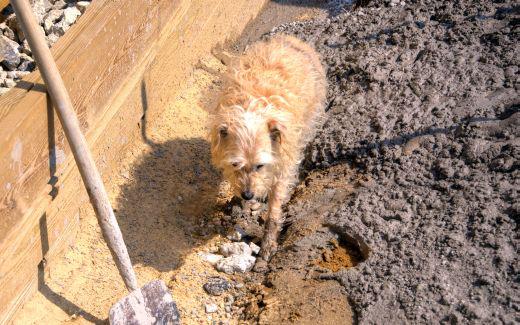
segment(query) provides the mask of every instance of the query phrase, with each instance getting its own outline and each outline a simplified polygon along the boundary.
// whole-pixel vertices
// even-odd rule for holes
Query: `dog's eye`
[[[257,171],[262,169],[264,166],[263,164],[260,164],[255,166],[255,170],[257,170]]]
[[[236,168],[237,166],[238,168],[239,164],[238,162],[234,162],[233,161],[232,166]]]

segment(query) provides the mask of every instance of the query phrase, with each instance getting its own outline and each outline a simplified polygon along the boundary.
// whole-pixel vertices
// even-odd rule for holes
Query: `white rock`
[[[251,270],[255,263],[256,259],[255,257],[248,255],[234,255],[221,259],[216,265],[217,271],[224,272],[228,274],[240,273],[244,273]]]
[[[81,14],[81,12],[75,7],[67,7],[63,12],[63,17],[62,22],[63,22],[69,26],[73,24]]]
[[[257,254],[260,252],[260,247],[254,243],[252,241],[249,245],[249,246],[254,254],[256,255]]]
[[[9,88],[15,87],[16,83],[14,80],[6,78],[5,80],[4,78],[3,86]]]
[[[212,303],[208,303],[206,304],[205,305],[205,309],[206,313],[214,313],[218,311],[218,306],[216,304]]]
[[[81,13],[83,14],[86,10],[87,8],[90,4],[90,2],[86,1],[80,1],[76,3],[76,6]]]
[[[214,266],[215,265],[224,257],[221,255],[203,252],[200,252],[198,255],[205,261],[209,263]]]
[[[234,242],[232,243],[224,243],[224,244],[220,246],[220,252],[223,256],[228,257],[232,255],[251,255],[252,253],[252,249],[246,243],[242,242]]]

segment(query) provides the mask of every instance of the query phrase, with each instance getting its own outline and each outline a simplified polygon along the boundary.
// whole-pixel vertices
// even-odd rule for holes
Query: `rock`
[[[82,15],[86,10],[87,8],[90,4],[90,2],[86,1],[80,1],[76,3],[76,7],[81,13]]]
[[[217,270],[229,274],[240,273],[244,273],[250,270],[254,265],[256,260],[255,257],[246,255],[232,255],[234,256],[227,257],[220,260],[216,265]]]
[[[13,79],[9,79],[7,78],[3,80],[3,84],[2,86],[9,88],[15,87],[16,83]]]
[[[52,7],[55,9],[65,9],[63,8],[67,7],[67,3],[63,0],[59,0],[54,2]]]
[[[249,246],[251,249],[253,254],[255,254],[255,255],[259,253],[260,249],[260,247],[254,243],[252,241],[249,245]]]
[[[20,54],[18,50],[19,44],[2,35],[0,38],[0,61],[7,69],[12,70],[16,69],[20,62]]]
[[[2,30],[3,35],[14,41],[16,41],[16,36],[13,30],[4,23],[0,24],[0,30]]]
[[[6,93],[10,90],[10,88],[0,87],[0,95],[2,95]]]
[[[64,20],[61,20],[61,21],[55,24],[51,27],[51,33],[47,36],[55,35],[58,37],[63,36],[65,33],[70,27],[69,23],[68,25]]]
[[[209,294],[215,296],[219,296],[230,289],[231,288],[231,284],[225,279],[221,277],[216,276],[208,279],[208,282],[203,285],[204,290]]]
[[[24,53],[21,53],[20,57],[21,59],[21,63],[18,67],[17,70],[21,71],[25,71],[29,72],[34,70],[36,66],[34,61],[33,58]]]
[[[247,234],[245,230],[244,229],[237,225],[238,226],[235,226],[233,230],[227,237],[229,240],[234,241],[241,241],[243,238],[247,236]]]
[[[46,15],[43,22],[43,26],[46,33],[46,34],[50,34],[55,23],[61,19],[63,15],[63,10],[60,10],[54,9],[50,11],[46,14]]]
[[[52,33],[46,36],[46,38],[47,42],[49,46],[49,47],[53,47],[51,46],[56,43],[59,38],[59,35]]]
[[[202,252],[198,254],[203,260],[211,264],[212,265],[214,265],[222,259],[223,257],[224,256],[220,255],[209,253]]]
[[[250,256],[252,254],[252,250],[250,246],[243,242],[234,242],[232,243],[224,243],[220,248],[220,252],[223,256],[228,257],[232,255],[246,255]]]
[[[214,313],[218,311],[218,306],[216,304],[212,303],[208,303],[206,304],[205,305],[205,309],[206,313]]]
[[[81,12],[75,7],[67,7],[63,12],[63,17],[62,22],[63,22],[69,26],[73,24],[74,24],[77,19],[81,14]]]
[[[47,0],[30,0],[30,3],[33,10],[33,12],[39,24],[43,23],[43,18],[45,14],[49,9],[51,6],[50,2]]]

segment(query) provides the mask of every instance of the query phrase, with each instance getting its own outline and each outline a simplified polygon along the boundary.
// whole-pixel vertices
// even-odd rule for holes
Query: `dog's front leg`
[[[286,198],[287,194],[288,180],[283,179],[274,184],[269,195],[268,206],[268,213],[264,236],[262,242],[260,256],[266,261],[268,261],[276,251],[277,247],[277,241],[279,233],[280,233],[283,221],[282,214],[282,205]]]

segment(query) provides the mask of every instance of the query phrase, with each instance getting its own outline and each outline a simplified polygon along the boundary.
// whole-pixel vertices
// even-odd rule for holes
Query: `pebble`
[[[249,245],[249,246],[251,249],[253,254],[257,255],[260,251],[261,248],[257,245],[255,243],[251,242]]]
[[[247,244],[243,242],[235,242],[231,243],[224,243],[220,248],[220,252],[223,256],[228,257],[232,255],[251,255],[252,253],[252,248]]]
[[[230,289],[231,288],[231,284],[225,279],[221,277],[216,276],[208,279],[208,280],[203,286],[204,290],[211,295],[215,296],[219,296]]]
[[[206,313],[214,313],[218,311],[218,306],[216,304],[212,303],[208,303],[206,304],[205,305],[205,309]]]
[[[90,4],[90,2],[86,1],[80,1],[76,3],[76,6],[81,13],[83,14],[86,10],[87,8]]]
[[[210,253],[202,252],[198,254],[203,260],[211,264],[211,265],[215,265],[224,257],[221,255]]]
[[[68,26],[72,25],[77,19],[81,14],[81,13],[78,8],[74,7],[67,7],[63,12],[63,17],[62,22],[63,22]]]
[[[240,273],[244,273],[250,271],[255,264],[256,258],[252,256],[248,255],[234,255],[221,259],[216,265],[217,270],[229,274]]]

